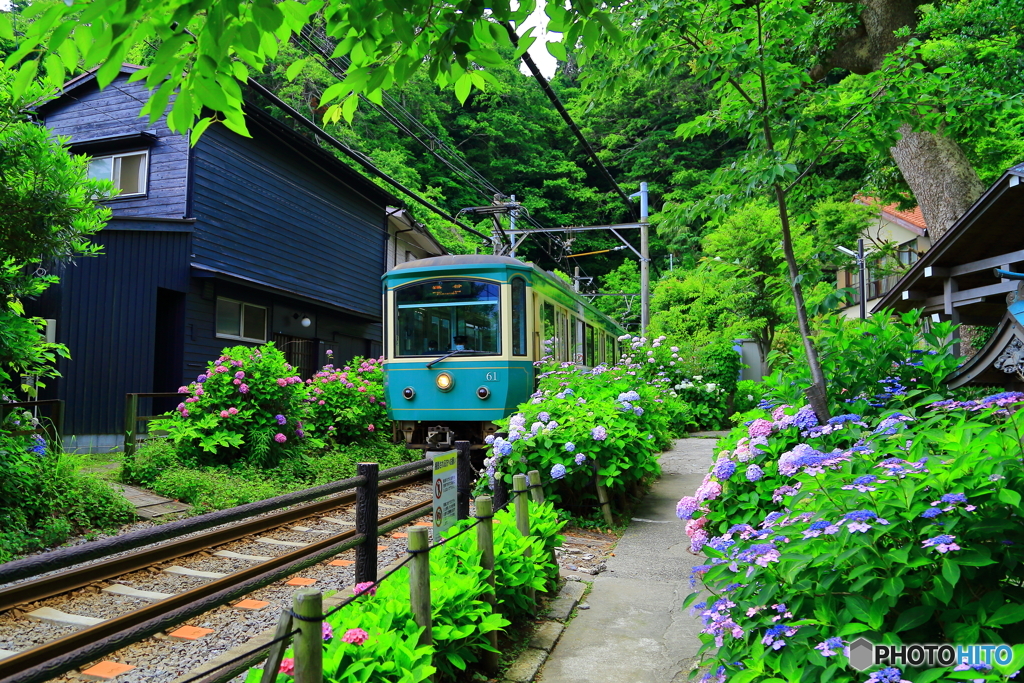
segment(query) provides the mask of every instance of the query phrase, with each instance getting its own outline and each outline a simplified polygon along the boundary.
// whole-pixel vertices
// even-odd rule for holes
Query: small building
[[[71,446],[106,448],[121,445],[125,394],[173,391],[199,374],[227,345],[275,343],[304,377],[326,362],[326,349],[334,350],[333,362],[381,353],[381,277],[399,253],[420,257],[446,253],[401,207],[399,200],[346,165],[294,126],[297,114],[281,101],[252,93],[246,108],[250,139],[215,123],[197,141],[169,130],[164,116],[152,124],[138,115],[149,94],[142,83],[128,80],[140,67],[126,65],[111,85],[100,91],[92,71],[68,83],[58,98],[39,107],[38,116],[54,134],[69,138],[71,152],[91,155],[91,174],[112,180],[122,192],[108,203],[114,216],[94,240],[104,248],[101,257],[83,258],[59,270],[60,282],[31,304],[29,313],[48,319],[55,340],[67,345],[73,357],[57,364],[62,376],[49,382],[41,397],[65,399],[65,433],[78,438]],[[163,411],[177,403],[157,402],[141,409]]]
[[[875,199],[858,196],[853,200],[858,204],[877,207],[878,214],[862,235],[865,241],[866,278],[865,289],[868,310],[872,309],[886,293],[890,291],[899,279],[901,272],[914,263],[930,246],[927,228],[921,209],[915,206],[912,210],[900,210],[897,204],[883,205]],[[837,278],[837,288],[852,288],[856,291],[853,304],[840,309],[839,314],[849,318],[859,317],[860,291],[859,270],[839,271]],[[896,258],[872,259],[870,253],[872,245],[895,244],[897,248]]]
[[[975,355],[966,361],[947,381],[952,388],[973,384],[1020,390],[1024,385],[1024,287],[1015,275],[1024,271],[1024,232],[1019,229],[1024,210],[1024,163],[1011,168],[976,201],[874,307],[875,311],[889,308],[898,311],[920,308],[935,320],[951,321],[965,325],[995,327],[995,332]]]

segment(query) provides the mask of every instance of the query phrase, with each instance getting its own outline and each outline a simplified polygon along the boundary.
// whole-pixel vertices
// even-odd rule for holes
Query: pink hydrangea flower
[[[243,371],[239,371],[235,373],[234,377],[237,379],[242,379],[245,377],[245,373]]]
[[[287,441],[287,437],[285,435],[281,433],[277,433],[274,438],[274,440],[278,443],[284,443]]]
[[[361,583],[357,583],[353,588],[354,595],[360,595],[375,596],[377,587],[373,582],[363,582]]]
[[[229,412],[226,410],[222,410],[220,413],[220,417],[222,418],[226,418],[229,417]]]
[[[284,658],[281,662],[279,670],[279,673],[291,676],[294,676],[294,671],[295,663],[294,658]]]
[[[215,367],[214,371],[218,373],[223,373],[228,371],[228,370],[227,366],[219,365]]]
[[[749,425],[748,432],[750,438],[765,437],[771,435],[773,428],[773,423],[764,419],[756,419]]]
[[[371,432],[375,431],[375,426],[372,424],[368,424],[367,426],[367,430]]]
[[[239,412],[237,408],[233,407],[229,407],[228,411],[230,415],[235,415]]]
[[[369,635],[365,630],[358,628],[348,629],[343,637],[344,642],[357,645],[361,645],[368,639]]]
[[[280,387],[284,387],[288,385],[288,381],[284,378],[280,378],[276,380],[276,382]]]
[[[330,624],[326,622],[322,622],[322,637],[324,641],[329,641],[333,639],[333,630]]]
[[[178,388],[178,393],[188,393],[189,390],[187,386],[182,386]]]

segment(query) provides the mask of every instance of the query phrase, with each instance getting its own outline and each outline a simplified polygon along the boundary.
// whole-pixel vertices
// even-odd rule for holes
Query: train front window
[[[440,279],[403,287],[396,291],[395,300],[397,309],[396,332],[397,356],[420,356],[439,355],[458,350],[466,353],[487,354],[500,354],[500,288],[497,284],[465,279]]]

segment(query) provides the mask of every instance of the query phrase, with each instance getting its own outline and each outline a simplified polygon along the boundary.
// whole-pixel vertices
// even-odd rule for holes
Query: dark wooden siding
[[[249,140],[216,125],[207,130],[195,146],[193,201],[196,224],[193,261],[198,264],[366,314],[380,316],[380,285],[385,247],[384,206],[357,194],[318,162],[300,153],[251,119]]]
[[[103,246],[104,255],[80,260],[65,269],[62,278],[62,305],[57,321],[57,339],[68,346],[72,359],[59,362],[59,368],[63,376],[58,383],[58,396],[67,402],[66,434],[114,434],[122,432],[124,396],[130,392],[148,392],[153,390],[157,287],[182,292],[187,290],[189,276],[188,263],[190,234],[185,232],[166,233],[103,230],[93,240]]]
[[[150,125],[148,117],[139,119],[138,115],[149,94],[143,82],[127,83],[128,75],[121,75],[109,86],[101,91],[92,83],[86,83],[55,103],[43,109],[46,126],[57,136],[69,136],[71,143],[111,136],[147,131],[156,135],[157,139],[150,148],[148,195],[140,197],[112,200],[109,204],[115,215],[182,218],[187,212],[187,183],[189,148],[187,137],[170,132],[164,116]],[[127,151],[141,147],[129,144],[123,149],[104,152]]]

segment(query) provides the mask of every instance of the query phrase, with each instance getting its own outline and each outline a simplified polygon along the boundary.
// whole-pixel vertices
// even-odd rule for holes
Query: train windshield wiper
[[[443,356],[437,358],[427,363],[426,367],[429,369],[434,365],[455,355],[465,351],[462,349],[455,349]]]

